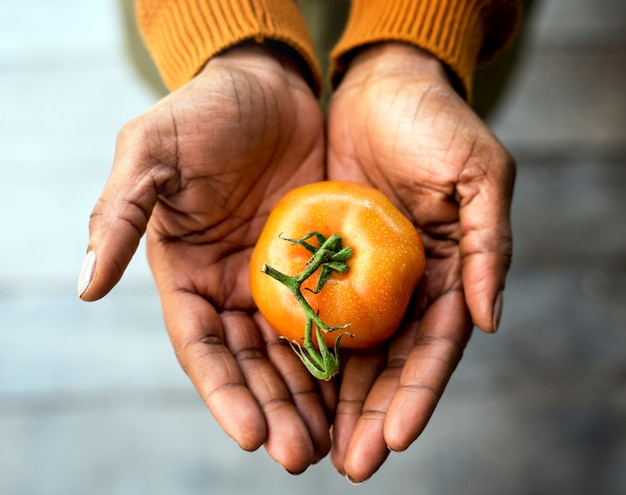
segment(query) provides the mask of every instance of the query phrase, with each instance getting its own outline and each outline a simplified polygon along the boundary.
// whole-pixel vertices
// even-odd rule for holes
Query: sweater
[[[278,47],[296,63],[316,94],[320,94],[323,79],[306,24],[300,13],[296,0],[135,0],[138,26],[143,39],[168,89],[174,90],[192,79],[209,59],[238,44],[250,40]],[[349,17],[343,33],[330,55],[330,82],[337,85],[348,65],[351,56],[363,46],[386,41],[400,41],[415,45],[431,53],[446,65],[460,94],[468,100],[471,94],[472,78],[477,66],[492,59],[504,49],[514,36],[521,13],[520,0],[352,0]]]

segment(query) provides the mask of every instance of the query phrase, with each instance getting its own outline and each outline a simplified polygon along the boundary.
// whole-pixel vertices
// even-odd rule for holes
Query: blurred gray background
[[[619,0],[534,0],[517,45],[495,64],[478,74],[475,106],[518,160],[518,177],[513,211],[515,251],[500,332],[495,336],[475,335],[426,432],[407,452],[393,455],[372,479],[357,489],[338,476],[327,459],[296,478],[286,473],[263,452],[241,452],[217,426],[176,363],[162,322],[160,305],[141,249],[119,286],[102,302],[87,304],[76,299],[76,279],[86,248],[88,215],[109,173],[117,130],[156,101],[165,93],[135,31],[131,1],[34,0],[0,3],[0,487],[2,495],[271,494],[405,494],[443,495],[626,494],[626,2]],[[348,2],[308,0],[303,6],[312,27],[342,22],[341,14],[327,12],[330,5],[345,13]],[[322,53],[333,40],[319,29],[318,46]]]

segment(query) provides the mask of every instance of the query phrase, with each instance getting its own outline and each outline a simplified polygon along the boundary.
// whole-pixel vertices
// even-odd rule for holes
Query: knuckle
[[[174,166],[177,162],[179,157],[178,146],[178,134],[175,119],[171,114],[157,109],[153,109],[126,122],[120,130],[117,137],[116,146],[119,156],[130,156],[135,165],[151,169],[156,165],[163,165]]]
[[[147,132],[145,120],[140,116],[127,121],[121,128],[117,136],[117,143],[118,148],[127,148],[136,146],[139,141],[139,143],[143,141]]]

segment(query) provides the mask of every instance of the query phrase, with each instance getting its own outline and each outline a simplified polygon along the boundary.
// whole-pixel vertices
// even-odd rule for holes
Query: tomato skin
[[[301,239],[314,230],[328,237],[335,233],[342,237],[344,246],[352,247],[353,255],[348,261],[349,269],[345,274],[333,273],[318,295],[313,293],[317,286],[318,272],[302,284],[303,295],[324,322],[330,326],[351,325],[345,329],[354,337],[342,337],[341,348],[366,348],[389,338],[399,326],[414,290],[424,270],[425,260],[423,245],[415,227],[380,191],[364,185],[335,181],[326,181],[306,185],[291,191],[280,200],[270,214],[252,255],[250,263],[250,279],[252,294],[259,310],[273,329],[280,335],[290,340],[302,342],[305,330],[306,316],[290,290],[262,271],[264,263],[287,275],[294,275],[303,271],[311,255],[305,248],[284,238]],[[329,347],[333,346],[340,330],[324,334],[324,340]]]

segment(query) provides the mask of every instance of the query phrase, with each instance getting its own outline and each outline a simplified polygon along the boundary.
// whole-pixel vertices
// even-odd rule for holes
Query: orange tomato
[[[258,308],[269,324],[278,334],[295,343],[302,344],[308,319],[292,290],[268,274],[268,266],[290,277],[305,271],[313,255],[302,242],[319,248],[317,236],[306,237],[316,231],[328,239],[335,233],[341,237],[341,248],[351,247],[351,255],[345,262],[347,269],[344,274],[332,269],[324,286],[316,294],[321,270],[317,271],[301,284],[301,293],[319,319],[334,330],[320,333],[328,347],[332,347],[340,333],[349,332],[352,336],[343,336],[340,345],[347,348],[366,348],[389,338],[399,326],[415,288],[424,271],[425,263],[423,244],[414,226],[380,191],[367,186],[345,182],[327,181],[307,185],[293,190],[281,199],[271,213],[253,252],[250,264],[250,279],[252,294]]]

